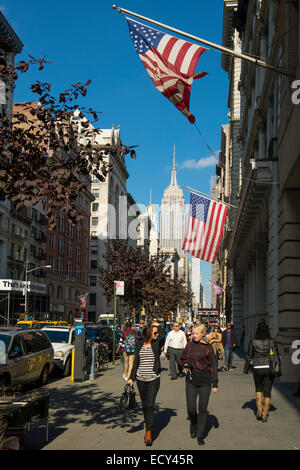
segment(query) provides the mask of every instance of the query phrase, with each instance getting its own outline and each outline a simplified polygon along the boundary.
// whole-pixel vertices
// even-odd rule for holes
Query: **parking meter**
[[[74,370],[74,382],[83,382],[86,377],[86,335],[85,328],[83,324],[75,325],[75,347]]]

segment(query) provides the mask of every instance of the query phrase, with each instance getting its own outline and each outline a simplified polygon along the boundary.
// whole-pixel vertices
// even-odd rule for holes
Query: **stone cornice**
[[[5,39],[10,38],[11,38],[11,43],[10,41],[12,51],[16,54],[21,52],[23,47],[23,44],[4,16],[0,11],[0,36]]]

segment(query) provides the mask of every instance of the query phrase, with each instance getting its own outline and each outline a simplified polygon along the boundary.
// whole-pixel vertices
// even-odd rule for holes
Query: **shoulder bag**
[[[269,358],[269,367],[270,373],[276,377],[280,377],[282,375],[281,370],[281,364],[279,355],[277,349],[276,345],[273,340],[270,341]]]
[[[119,408],[123,411],[135,409],[137,405],[136,397],[136,393],[133,386],[131,388],[129,384],[126,384],[123,392],[119,402]]]

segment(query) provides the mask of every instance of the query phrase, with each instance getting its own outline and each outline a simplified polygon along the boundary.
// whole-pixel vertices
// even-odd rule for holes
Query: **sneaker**
[[[224,371],[228,371],[228,367],[226,366],[224,366],[223,369]]]

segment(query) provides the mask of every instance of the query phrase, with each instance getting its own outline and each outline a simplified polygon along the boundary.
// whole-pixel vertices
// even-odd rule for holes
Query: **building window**
[[[49,247],[52,249],[56,248],[55,247],[55,235],[52,233],[50,233],[49,238]]]
[[[81,240],[81,228],[78,228],[77,231],[77,242],[79,242],[80,244]]]
[[[62,232],[64,232],[64,218],[61,218],[60,216],[59,221],[59,230]]]
[[[54,256],[50,255],[49,256],[49,265],[51,265],[51,271],[55,270],[54,269]]]
[[[70,238],[73,238],[73,226],[70,222],[68,225],[68,233]]]
[[[79,262],[80,262],[81,256],[81,252],[80,248],[77,247],[76,250],[76,261]]]
[[[59,253],[63,253],[64,249],[64,241],[62,237],[59,237],[58,240],[58,251]]]
[[[67,277],[71,277],[72,275],[72,263],[67,263]]]
[[[97,264],[98,264],[97,260],[91,260],[90,263],[90,267],[91,269],[95,269],[97,268]]]
[[[99,207],[99,203],[93,203],[92,206],[92,211],[98,211]]]
[[[96,294],[89,294],[89,305],[94,305],[92,306],[96,305]]]
[[[68,242],[68,257],[72,257],[73,255],[73,244],[70,242]]]
[[[99,197],[99,189],[93,189],[92,194],[93,192],[94,197]]]
[[[92,226],[97,226],[98,224],[98,217],[92,217]]]
[[[97,255],[98,253],[98,245],[92,244],[91,247],[91,255]]]
[[[96,286],[97,284],[97,276],[90,276],[90,286]]]
[[[57,271],[59,275],[62,275],[63,273],[63,261],[62,259],[58,259],[57,267]]]

